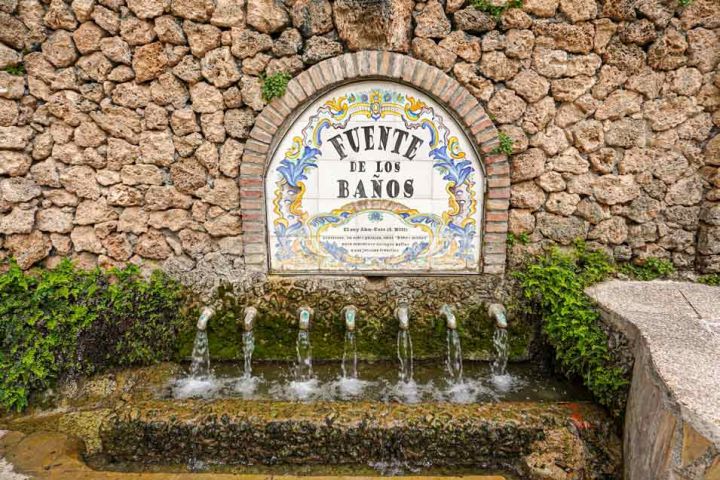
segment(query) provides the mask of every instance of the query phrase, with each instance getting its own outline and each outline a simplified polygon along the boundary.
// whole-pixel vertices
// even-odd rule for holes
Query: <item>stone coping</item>
[[[601,308],[604,318],[625,334],[637,353],[639,348],[646,349],[656,373],[668,393],[672,409],[677,410],[682,419],[720,448],[720,288],[685,282],[664,281],[642,282],[613,280],[588,288],[587,292]]]

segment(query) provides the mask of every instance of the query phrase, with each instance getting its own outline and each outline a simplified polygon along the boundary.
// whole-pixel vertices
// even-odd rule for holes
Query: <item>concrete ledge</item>
[[[684,282],[637,282],[611,281],[590,288],[586,291],[599,305],[604,322],[627,337],[635,362],[625,421],[625,478],[630,480],[655,478],[711,479],[720,478],[720,288]]]

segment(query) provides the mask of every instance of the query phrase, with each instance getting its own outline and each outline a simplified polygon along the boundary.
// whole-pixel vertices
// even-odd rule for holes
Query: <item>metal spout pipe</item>
[[[197,329],[201,331],[205,331],[207,327],[208,322],[215,312],[213,308],[209,306],[203,307],[203,309],[197,323]]]
[[[345,307],[344,306],[343,311],[346,330],[351,332],[355,330],[356,325],[356,321],[357,309],[354,305],[349,305]]]
[[[299,321],[298,328],[305,331],[309,330],[311,318],[313,314],[313,309],[307,306],[303,306],[298,309]]]
[[[395,315],[399,323],[400,330],[409,330],[409,316],[408,307],[406,303],[400,303],[395,310]]]
[[[495,303],[488,306],[488,313],[491,318],[495,321],[497,327],[502,329],[506,329],[508,325],[507,322],[507,316],[505,307],[501,304]]]
[[[446,320],[447,328],[450,330],[457,330],[457,321],[455,316],[452,312],[451,308],[448,304],[444,304],[440,309],[440,314],[445,316]]]
[[[250,306],[252,307],[247,307],[244,311],[243,328],[245,332],[250,332],[253,330],[255,322],[255,318],[257,314],[257,308]]]

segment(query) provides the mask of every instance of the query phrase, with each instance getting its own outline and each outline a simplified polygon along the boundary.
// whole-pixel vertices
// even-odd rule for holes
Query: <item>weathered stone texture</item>
[[[664,254],[683,268],[720,269],[716,208],[720,201],[720,8],[714,0],[695,0],[684,8],[653,0],[525,0],[521,8],[510,8],[497,18],[461,1],[261,0],[29,1],[0,3],[0,70],[23,63],[25,76],[0,71],[0,227],[8,238],[0,248],[0,258],[31,245],[22,265],[45,259],[53,235],[67,238],[53,254],[114,261],[177,261],[189,270],[218,255],[242,271],[246,254],[261,258],[264,251],[251,242],[231,240],[243,234],[243,182],[259,182],[260,167],[241,164],[255,124],[276,129],[297,103],[301,109],[306,91],[364,72],[423,81],[427,89],[445,73],[460,83],[514,143],[506,171],[512,182],[501,201],[510,204],[510,232],[530,234],[533,252],[550,242],[569,243],[572,237],[586,238],[628,259]],[[265,118],[262,77],[284,71],[294,77],[316,64],[322,65]],[[489,120],[475,117],[469,129],[483,142],[493,135]],[[384,51],[401,52],[424,62],[417,65],[383,55]],[[357,57],[341,56],[358,50],[374,51]],[[107,233],[106,222],[118,222],[117,231]],[[260,199],[247,197],[253,210]],[[76,227],[86,227],[70,242]],[[450,102],[462,97],[459,89]]]

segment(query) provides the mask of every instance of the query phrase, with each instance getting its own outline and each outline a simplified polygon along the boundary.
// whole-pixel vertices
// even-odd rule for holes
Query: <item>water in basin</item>
[[[355,401],[372,401],[409,403],[428,402],[450,402],[457,403],[515,401],[544,401],[549,402],[589,400],[589,395],[582,387],[549,374],[536,364],[508,364],[502,383],[495,380],[491,365],[485,362],[464,361],[462,381],[452,381],[442,363],[437,361],[415,361],[412,379],[406,380],[399,379],[397,362],[380,361],[376,362],[358,362],[358,376],[343,376],[341,362],[314,362],[312,378],[296,383],[293,363],[275,362],[255,362],[251,376],[246,376],[241,366],[228,363],[215,363],[211,377],[200,380],[190,377],[174,378],[163,392],[164,398],[242,398],[248,400]]]

